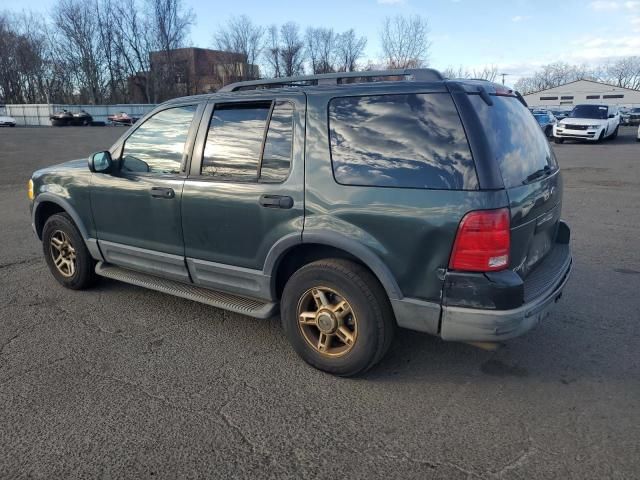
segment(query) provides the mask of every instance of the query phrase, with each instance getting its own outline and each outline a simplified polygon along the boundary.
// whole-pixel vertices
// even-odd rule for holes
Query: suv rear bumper
[[[497,342],[507,340],[521,335],[534,327],[548,316],[553,307],[562,295],[565,286],[569,278],[572,267],[572,260],[570,251],[567,247],[567,257],[563,263],[563,270],[558,279],[537,295],[519,307],[505,310],[483,309],[443,305],[442,310],[441,328],[440,335],[444,340],[453,341],[476,342]]]

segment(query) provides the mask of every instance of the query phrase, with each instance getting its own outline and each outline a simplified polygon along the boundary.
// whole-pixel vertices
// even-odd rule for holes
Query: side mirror
[[[109,151],[103,151],[92,154],[89,158],[88,162],[90,171],[96,173],[110,173],[113,167],[113,161],[111,155]]]

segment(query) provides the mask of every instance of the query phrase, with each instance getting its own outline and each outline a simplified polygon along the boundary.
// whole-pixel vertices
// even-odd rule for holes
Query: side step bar
[[[249,316],[257,318],[269,318],[276,314],[278,309],[278,303],[242,297],[237,295],[212,290],[131,270],[102,262],[98,262],[95,270],[97,275],[131,284],[169,294]]]

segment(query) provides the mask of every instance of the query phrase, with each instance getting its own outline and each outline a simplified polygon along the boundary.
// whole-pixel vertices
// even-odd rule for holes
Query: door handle
[[[175,197],[175,193],[173,189],[168,187],[152,187],[151,190],[151,196],[155,198],[161,198],[170,199]]]
[[[259,200],[260,205],[267,208],[273,208],[288,209],[292,208],[294,203],[293,199],[289,196],[271,195],[262,195]]]

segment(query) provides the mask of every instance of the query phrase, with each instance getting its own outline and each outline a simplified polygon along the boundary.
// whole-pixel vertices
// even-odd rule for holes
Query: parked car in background
[[[616,106],[586,104],[576,105],[567,118],[558,122],[554,127],[553,131],[554,141],[557,143],[563,143],[565,139],[575,139],[591,141],[601,141],[607,138],[616,138],[618,134],[620,123],[620,116]]]
[[[0,115],[0,126],[15,127],[16,125],[16,121],[14,117],[4,115]]]
[[[637,137],[637,141],[640,142],[640,125],[638,128]]]
[[[129,115],[125,112],[120,112],[113,115],[108,116],[107,118],[111,125],[130,126],[137,122],[138,117],[133,117]]]
[[[565,118],[569,115],[570,111],[562,110],[551,110],[552,114],[555,116],[557,121],[561,120]]]
[[[628,125],[640,125],[640,107],[634,107],[628,111]]]
[[[436,335],[448,341],[475,342],[484,348],[523,334],[547,317],[569,278],[572,263],[569,226],[561,220],[563,182],[554,153],[519,94],[501,85],[479,80],[447,80],[434,69],[410,69],[375,72],[354,72],[242,82],[225,86],[218,93],[174,99],[154,109],[105,152],[36,171],[28,184],[32,223],[53,277],[66,288],[84,289],[100,275],[259,318],[270,318],[279,311],[284,332],[297,353],[312,366],[343,377],[362,373],[383,358],[398,326]]]
[[[56,112],[49,117],[51,122],[52,126],[66,126],[70,125],[73,118],[73,114],[65,109],[64,110]]]
[[[551,111],[543,110],[534,110],[532,113],[539,125],[542,130],[545,134],[545,136],[549,138],[553,136],[553,127],[557,122],[556,118]]]
[[[65,109],[51,115],[50,118],[52,126],[88,126],[92,124],[93,120],[92,116],[84,110],[73,113]]]

